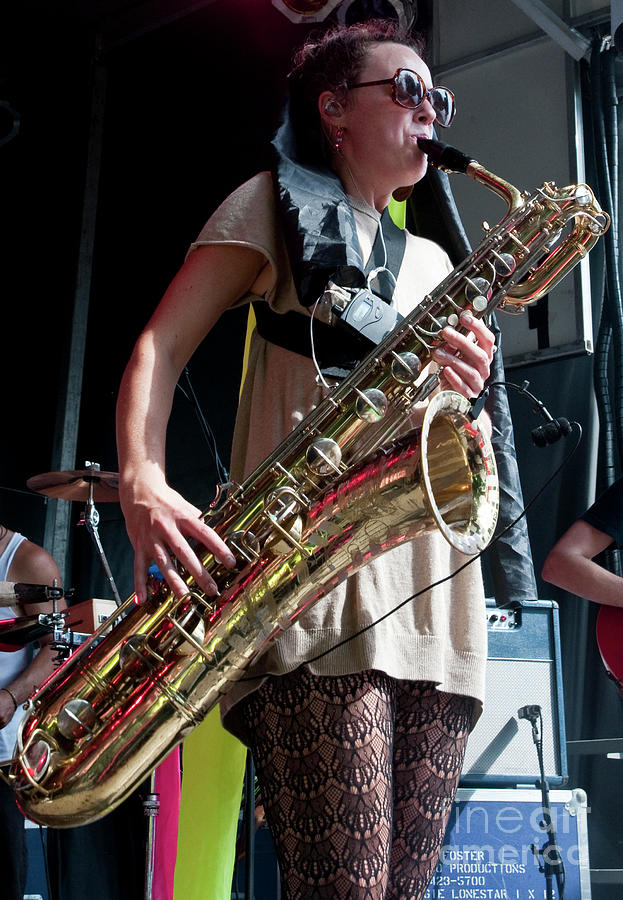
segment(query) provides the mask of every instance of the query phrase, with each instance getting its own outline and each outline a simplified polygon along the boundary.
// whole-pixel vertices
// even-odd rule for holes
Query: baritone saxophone
[[[229,571],[203,549],[202,561],[219,586],[220,597],[206,597],[186,572],[187,594],[179,600],[164,586],[154,589],[142,605],[132,595],[120,608],[114,625],[105,624],[51,675],[28,701],[8,775],[21,811],[33,821],[54,827],[77,826],[98,819],[120,804],[208,713],[264,649],[293,619],[345,578],[379,555],[429,530],[439,529],[454,548],[470,556],[484,549],[494,533],[498,506],[497,472],[490,443],[471,416],[471,403],[451,391],[432,395],[421,427],[401,437],[414,403],[431,396],[439,377],[426,371],[445,324],[460,328],[459,315],[466,310],[480,318],[498,307],[522,308],[548,291],[584,257],[610,224],[588,186],[546,183],[531,194],[524,193],[459,152],[433,141],[420,141],[432,164],[447,171],[463,171],[504,199],[508,211],[474,251],[358,364],[243,483],[222,489],[204,517],[233,550],[238,566]]]

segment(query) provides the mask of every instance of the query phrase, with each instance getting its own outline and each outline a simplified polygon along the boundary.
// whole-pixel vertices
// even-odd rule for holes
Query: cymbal
[[[119,473],[90,469],[43,473],[29,478],[26,483],[31,490],[44,494],[54,498],[85,502],[89,499],[91,484],[93,487],[93,500],[99,502],[118,502]]]

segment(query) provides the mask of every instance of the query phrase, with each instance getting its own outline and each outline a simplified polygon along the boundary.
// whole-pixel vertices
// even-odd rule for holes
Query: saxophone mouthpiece
[[[432,139],[418,138],[417,141],[419,147],[427,154],[430,165],[438,169],[448,172],[455,172],[466,174],[468,166],[476,160],[467,156],[457,149],[451,146]]]

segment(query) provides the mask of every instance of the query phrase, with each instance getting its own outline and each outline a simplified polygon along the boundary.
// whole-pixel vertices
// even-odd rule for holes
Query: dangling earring
[[[342,150],[343,136],[344,132],[342,128],[338,128],[335,134],[334,143],[334,148],[337,153],[341,154]]]

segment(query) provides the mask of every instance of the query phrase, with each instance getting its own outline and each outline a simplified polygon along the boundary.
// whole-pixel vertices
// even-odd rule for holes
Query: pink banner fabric
[[[154,850],[152,896],[153,900],[172,900],[177,849],[181,786],[180,747],[176,747],[169,755],[155,770],[154,791],[159,797],[159,807],[154,829]]]

